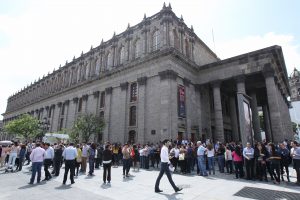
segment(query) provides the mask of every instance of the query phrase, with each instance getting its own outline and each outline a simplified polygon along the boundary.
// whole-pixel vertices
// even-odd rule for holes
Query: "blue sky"
[[[160,11],[164,1],[160,0],[51,0],[0,0],[0,53],[1,65],[0,82],[1,86],[0,101],[0,114],[5,112],[7,98],[14,93],[55,68],[76,56],[80,55],[82,51],[87,52],[91,46],[98,46],[102,38],[106,41],[112,37],[115,30],[117,34],[126,29],[128,23],[135,25],[141,21],[145,13],[150,16]],[[208,0],[172,0],[165,3],[171,3],[173,10],[177,16],[183,15],[184,21],[189,27],[193,25],[196,34],[222,59],[274,45],[282,46],[288,73],[295,67],[300,68],[300,1],[294,0]],[[212,29],[214,33],[215,43],[212,38]]]

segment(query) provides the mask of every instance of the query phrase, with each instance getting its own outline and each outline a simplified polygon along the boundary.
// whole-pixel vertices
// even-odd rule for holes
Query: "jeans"
[[[103,162],[103,182],[106,182],[106,179],[109,183],[111,180],[111,163],[105,164]]]
[[[12,166],[10,167],[14,168],[16,159],[17,157],[17,153],[10,153],[8,162],[8,166]]]
[[[156,191],[159,190],[159,186],[160,182],[161,179],[165,172],[166,174],[168,179],[174,190],[176,191],[178,188],[173,181],[171,175],[169,168],[168,163],[163,163],[162,161],[159,175],[157,178],[155,185],[155,189]]]
[[[89,158],[89,175],[92,175],[94,172],[94,167],[95,159],[93,158]]]
[[[210,175],[212,169],[213,173],[214,174],[215,174],[214,161],[214,157],[208,157],[209,172]]]
[[[200,156],[198,156],[198,164],[201,176],[202,175],[207,176],[206,165],[206,163],[204,155]]]
[[[123,159],[123,175],[126,175],[124,174],[128,175],[130,168],[130,159]]]
[[[41,170],[43,163],[44,162],[33,162],[32,165],[32,177],[31,175],[30,183],[34,183],[36,173],[38,173],[37,180],[38,184],[40,182],[41,176]]]
[[[220,173],[224,173],[224,164],[225,166],[224,162],[225,160],[224,155],[218,155],[218,164]]]

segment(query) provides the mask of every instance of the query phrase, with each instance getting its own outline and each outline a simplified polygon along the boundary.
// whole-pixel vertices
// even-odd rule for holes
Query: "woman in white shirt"
[[[209,170],[209,175],[211,175],[211,170],[213,173],[213,175],[215,175],[214,160],[214,158],[215,152],[213,147],[212,144],[209,143],[207,146],[207,155]]]

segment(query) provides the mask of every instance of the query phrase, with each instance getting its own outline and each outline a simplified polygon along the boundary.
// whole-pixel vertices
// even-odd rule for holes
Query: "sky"
[[[142,21],[144,15],[151,16],[162,10],[164,0],[0,0],[0,115],[6,111],[7,98],[44,75],[65,64],[66,60],[71,61],[74,57],[79,57],[82,51],[87,52],[90,48],[98,46],[102,39],[106,41],[112,38],[114,33],[119,34],[127,28],[128,23],[132,26]],[[222,59],[231,57],[270,46],[275,45],[282,46],[288,73],[289,75],[295,67],[300,68],[300,1],[296,0],[197,0],[168,0],[166,4],[171,3],[172,9],[178,17],[182,16],[188,27],[192,25],[197,36],[203,41]]]

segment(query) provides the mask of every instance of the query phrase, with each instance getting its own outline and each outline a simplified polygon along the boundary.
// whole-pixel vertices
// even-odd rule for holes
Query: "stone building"
[[[292,73],[289,78],[289,83],[291,91],[290,101],[291,101],[290,113],[292,122],[294,122],[298,124],[300,124],[300,73],[295,67],[294,70]]]
[[[193,27],[187,27],[182,17],[178,18],[172,10],[171,6],[164,5],[161,11],[150,17],[145,16],[141,22],[133,27],[129,26],[124,32],[114,36],[108,41],[102,42],[98,47],[94,48],[56,70],[13,95],[9,97],[7,109],[3,115],[5,123],[16,118],[24,113],[28,113],[40,119],[50,121],[50,132],[72,127],[74,121],[80,114],[88,112],[97,114],[105,119],[106,125],[103,135],[103,141],[122,142],[130,141],[140,143],[157,142],[166,138],[199,140],[211,139],[215,141],[247,141],[260,140],[260,126],[257,107],[263,107],[268,140],[281,141],[285,138],[292,138],[292,133],[287,98],[290,93],[287,73],[281,47],[274,46],[241,55],[224,60],[220,60],[212,50],[194,33]]]

